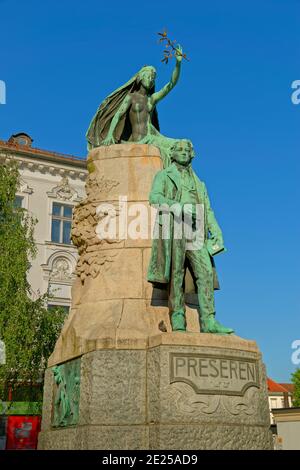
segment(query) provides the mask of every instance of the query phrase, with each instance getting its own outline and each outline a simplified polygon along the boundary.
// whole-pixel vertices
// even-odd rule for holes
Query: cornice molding
[[[33,173],[37,171],[43,174],[49,174],[54,176],[68,177],[74,179],[79,179],[85,182],[88,172],[85,168],[76,168],[76,166],[71,166],[70,162],[57,162],[50,164],[46,163],[42,160],[38,160],[36,156],[32,157],[37,159],[34,161],[30,160],[19,155],[14,154],[11,152],[3,151],[3,149],[0,149],[0,160],[5,162],[13,159],[18,162],[21,170],[28,170]]]
[[[18,156],[22,156],[28,158],[39,159],[45,161],[50,161],[58,163],[65,163],[74,166],[85,168],[87,164],[86,159],[77,157],[75,156],[37,148],[26,145],[21,145],[15,142],[8,142],[0,140],[0,150]]]

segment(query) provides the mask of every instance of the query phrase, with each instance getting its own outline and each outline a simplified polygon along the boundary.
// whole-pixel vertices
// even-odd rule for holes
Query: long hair
[[[146,69],[155,69],[151,66],[144,66],[127,82],[109,95],[100,105],[89,126],[86,135],[89,152],[92,148],[100,146],[106,137],[109,130],[112,119],[128,94],[138,88],[141,76]],[[122,116],[114,132],[114,138],[117,143],[123,140],[128,141],[132,133],[128,112],[123,116]],[[159,122],[156,108],[155,106],[151,114],[151,121],[155,128],[159,131]],[[148,92],[151,96],[155,91],[155,86]]]

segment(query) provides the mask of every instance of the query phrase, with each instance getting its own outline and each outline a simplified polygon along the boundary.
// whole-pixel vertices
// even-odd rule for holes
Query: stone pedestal
[[[272,445],[265,372],[256,343],[233,336],[224,336],[190,333],[163,333],[149,338],[148,349],[126,349],[103,349],[84,354],[81,358],[79,417],[77,425],[66,427],[53,427],[53,399],[56,387],[52,372],[49,368],[46,376],[42,431],[39,438],[39,449],[235,449],[271,449]]]
[[[73,243],[77,246],[80,257],[76,268],[77,278],[72,288],[72,308],[58,340],[54,351],[49,360],[51,366],[68,360],[94,350],[113,347],[120,348],[125,347],[129,340],[133,350],[147,347],[149,337],[160,333],[160,325],[171,331],[167,302],[167,292],[153,288],[146,278],[152,243],[151,236],[155,213],[151,213],[148,201],[151,186],[154,176],[162,167],[159,150],[152,145],[129,144],[106,146],[92,150],[88,157],[89,174],[86,184],[87,197],[74,210],[72,230]],[[196,295],[188,295],[187,300],[187,315],[188,331],[199,332],[200,328],[198,319]],[[103,224],[109,218],[116,220],[116,237],[99,238],[99,224]],[[134,224],[139,218],[148,224],[147,230],[138,235]],[[128,234],[120,233],[120,227],[124,225],[124,220]]]
[[[200,329],[195,296],[187,297],[187,333],[171,333],[166,292],[155,289],[145,280],[151,248],[151,212],[147,202],[153,177],[162,165],[158,148],[149,145],[126,144],[94,149],[88,156],[89,175],[86,185],[87,198],[78,205],[74,212],[72,232],[73,242],[78,248],[77,278],[72,291],[72,307],[50,359],[45,381],[42,426],[39,441],[39,449],[266,449],[272,446],[269,430],[269,413],[264,369],[256,343],[233,336],[199,334]],[[114,237],[99,237],[99,225],[110,217],[120,226],[126,212],[126,228],[134,228],[139,209],[149,221],[147,232],[142,232],[140,237],[125,236],[118,230]]]

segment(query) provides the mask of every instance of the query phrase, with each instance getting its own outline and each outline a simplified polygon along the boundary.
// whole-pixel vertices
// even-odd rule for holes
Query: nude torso
[[[131,105],[129,113],[129,116],[132,128],[132,140],[136,142],[139,141],[147,135],[147,128],[150,117],[151,107],[150,98],[146,95],[142,94],[138,92],[131,93]]]

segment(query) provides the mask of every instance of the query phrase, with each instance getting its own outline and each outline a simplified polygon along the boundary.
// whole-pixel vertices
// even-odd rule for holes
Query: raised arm
[[[131,104],[131,98],[128,94],[118,109],[112,120],[106,137],[102,143],[102,145],[110,145],[115,143],[115,141],[113,135],[116,128],[121,118],[126,112],[129,108]]]
[[[177,83],[180,75],[181,66],[181,62],[183,57],[182,53],[182,49],[180,45],[179,44],[177,48],[176,59],[176,64],[172,74],[171,79],[162,89],[155,93],[151,96],[151,102],[153,106],[154,106],[170,92],[174,87]]]

